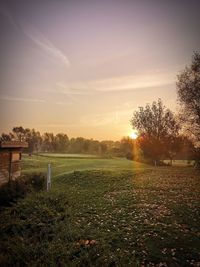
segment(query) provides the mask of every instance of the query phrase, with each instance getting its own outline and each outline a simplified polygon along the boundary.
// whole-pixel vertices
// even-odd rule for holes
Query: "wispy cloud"
[[[27,21],[22,22],[15,19],[10,11],[6,6],[2,5],[1,7],[0,5],[0,14],[1,14],[5,17],[6,17],[10,24],[17,30],[21,30],[31,41],[46,53],[50,56],[58,60],[68,68],[69,66],[70,68],[70,62],[67,56],[51,42],[46,38],[46,36],[34,27],[30,25],[29,25]]]
[[[106,92],[137,89],[142,89],[155,87],[169,85],[169,84],[173,84],[174,80],[174,74],[168,73],[155,73],[153,74],[143,74],[127,76],[116,77],[107,79],[92,81],[91,80],[88,84],[89,87],[101,92]]]
[[[27,24],[28,23],[20,23],[20,26],[25,35],[31,40],[32,40],[35,45],[36,43],[36,45],[50,56],[54,57],[67,67],[70,67],[70,62],[67,56],[60,50],[51,42],[45,37],[46,36],[32,26]]]
[[[83,95],[103,93],[109,92],[124,91],[136,90],[145,89],[156,87],[160,87],[168,85],[175,83],[175,77],[173,72],[169,72],[155,71],[154,73],[133,75],[116,77],[105,79],[94,80],[81,82],[71,83],[57,83],[56,86],[55,92],[62,94],[71,95]]]
[[[11,101],[26,102],[41,103],[47,102],[45,100],[41,99],[26,98],[16,97],[8,96],[4,95],[0,95],[0,100]]]
[[[62,83],[58,82],[60,83],[56,83],[56,92],[62,93],[68,95],[68,94],[75,95],[83,95],[94,94],[94,91],[87,85],[88,84],[84,82],[78,83],[74,83],[68,84]]]
[[[115,111],[98,114],[94,114],[86,115],[81,117],[80,124],[81,126],[94,127],[104,126],[117,125],[121,124],[124,122],[124,118],[131,115],[132,113],[132,109],[124,109],[120,110],[117,110]]]

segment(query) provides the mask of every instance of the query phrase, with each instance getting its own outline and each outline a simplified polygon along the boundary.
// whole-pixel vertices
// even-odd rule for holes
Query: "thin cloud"
[[[68,95],[68,94],[73,95],[83,95],[92,94],[95,92],[90,89],[92,88],[88,88],[87,83],[81,82],[83,83],[77,83],[79,84],[74,83],[67,85],[66,85],[63,83],[56,83],[56,92],[57,92]]]
[[[22,98],[7,96],[0,96],[0,100],[11,101],[27,102],[40,103],[44,103],[45,101],[46,100],[40,99],[26,98]]]
[[[158,71],[154,73],[125,76],[109,78],[108,79],[94,80],[75,83],[66,84],[58,83],[56,84],[58,91],[56,92],[68,95],[83,95],[103,93],[111,92],[115,92],[145,89],[164,86],[169,85],[175,83],[175,78],[173,73],[167,72],[158,72]]]
[[[128,76],[116,77],[102,80],[92,81],[88,83],[89,87],[93,88],[98,91],[103,92],[108,92],[125,90],[138,89],[143,89],[162,86],[168,85],[174,83],[174,75],[170,73],[163,74],[161,73],[162,74],[155,73],[157,74],[143,75],[138,75]]]
[[[21,28],[24,33],[29,39],[33,41],[33,43],[37,45],[38,47],[44,51],[49,55],[52,56],[57,59],[63,64],[67,67],[70,67],[70,62],[66,55],[60,50],[52,43],[40,32],[35,28],[32,26],[27,26],[27,23],[20,23]]]
[[[81,120],[80,121],[80,125],[88,127],[95,127],[113,125],[118,125],[124,121],[124,117],[125,117],[132,114],[132,109],[125,109],[123,110],[118,110],[111,112],[104,113],[98,114],[94,114],[82,116]]]
[[[6,17],[10,24],[17,30],[22,30],[23,33],[35,44],[46,53],[50,56],[55,58],[57,59],[63,64],[67,67],[70,67],[70,62],[66,55],[60,50],[52,43],[40,32],[35,28],[33,26],[29,25],[25,21],[24,23],[20,22],[18,23],[9,10],[6,6],[2,5],[1,7],[0,5],[0,14],[1,14],[5,17]]]

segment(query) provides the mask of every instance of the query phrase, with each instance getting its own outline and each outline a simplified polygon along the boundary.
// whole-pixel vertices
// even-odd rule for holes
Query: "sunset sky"
[[[139,107],[161,98],[167,107],[176,110],[176,75],[190,62],[193,51],[200,51],[200,0],[175,0],[171,1],[153,0],[120,0],[107,1],[83,0],[33,0],[0,1],[0,26],[1,30],[0,57],[0,133],[10,131],[14,125],[37,129],[43,132],[66,132],[70,138],[80,136],[102,140],[109,139],[118,140],[129,133],[131,129],[130,122],[133,111]]]

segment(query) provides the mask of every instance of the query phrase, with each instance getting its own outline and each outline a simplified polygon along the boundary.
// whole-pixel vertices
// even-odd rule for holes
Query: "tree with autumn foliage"
[[[139,110],[134,112],[131,121],[132,128],[137,130],[139,134],[138,143],[143,153],[143,156],[151,160],[155,165],[159,164],[160,160],[166,157],[169,151],[169,143],[177,136],[180,128],[173,113],[163,105],[161,99],[158,99],[158,102],[154,101],[151,105],[149,103],[144,107],[139,107]]]

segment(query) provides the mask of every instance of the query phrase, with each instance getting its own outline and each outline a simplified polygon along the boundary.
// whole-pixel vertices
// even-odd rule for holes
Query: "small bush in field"
[[[29,175],[26,178],[28,184],[32,186],[34,190],[38,191],[44,189],[45,185],[45,176],[41,173],[36,174],[34,173]]]

